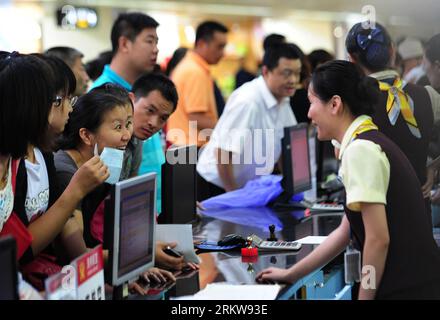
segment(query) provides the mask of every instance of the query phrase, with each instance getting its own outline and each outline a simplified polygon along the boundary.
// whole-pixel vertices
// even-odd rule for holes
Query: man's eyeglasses
[[[301,71],[293,70],[289,69],[285,69],[278,73],[285,79],[288,79],[294,76],[297,78],[299,78],[301,74]]]
[[[78,97],[76,96],[68,97],[56,96],[53,102],[56,107],[60,107],[63,101],[63,100],[67,98],[71,106],[73,107],[76,103],[78,99]]]

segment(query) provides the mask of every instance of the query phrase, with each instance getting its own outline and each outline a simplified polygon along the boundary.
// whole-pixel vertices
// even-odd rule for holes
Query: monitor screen
[[[308,143],[308,129],[306,125],[302,127],[290,130],[290,140],[291,164],[293,176],[293,180],[294,194],[303,191],[307,190],[311,188],[311,176],[310,163]]]
[[[144,175],[120,182],[116,183],[111,194],[109,210],[106,203],[106,217],[110,216],[112,221],[108,223],[106,218],[105,239],[108,240],[108,234],[113,235],[108,247],[110,248],[109,259],[112,265],[111,272],[111,281],[113,285],[120,285],[128,281],[133,279],[146,270],[154,266],[154,236],[156,216],[155,211],[155,192],[156,176],[154,172]],[[113,211],[113,216],[110,212],[110,215],[108,211]]]
[[[295,126],[289,127],[284,129],[284,137],[282,141],[282,163],[283,179],[282,184],[284,191],[278,202],[289,202],[292,196],[301,192],[311,189],[312,187],[310,164],[308,133],[308,126],[306,123],[302,123]]]
[[[166,162],[163,166],[162,171],[162,212],[159,216],[159,223],[178,224],[184,224],[194,222],[196,215],[196,179],[197,149],[193,144],[192,146],[187,146],[168,149],[166,155]]]
[[[154,233],[150,229],[154,227],[151,223],[149,217],[154,216],[154,201],[153,192],[149,190],[148,185],[141,184],[131,186],[121,189],[120,214],[120,231],[119,254],[119,263],[118,276],[121,276],[151,261],[152,259],[152,246],[150,236]],[[149,181],[148,184],[154,185],[154,181]]]
[[[16,247],[15,240],[11,237],[5,237],[0,239],[0,300],[14,300],[18,299],[18,291],[17,286],[18,282],[17,277],[16,252]]]

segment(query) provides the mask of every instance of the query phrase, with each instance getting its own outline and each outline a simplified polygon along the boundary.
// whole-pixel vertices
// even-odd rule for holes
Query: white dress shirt
[[[197,167],[198,173],[206,180],[224,189],[224,187],[218,173],[217,164],[216,149],[232,152],[233,170],[234,177],[238,187],[243,187],[247,182],[260,176],[270,174],[273,170],[274,165],[281,155],[281,140],[285,134],[283,128],[298,124],[289,104],[289,97],[284,98],[279,104],[270,91],[263,77],[261,76],[245,84],[233,92],[228,100],[223,113],[218,122],[208,143],[202,148]]]

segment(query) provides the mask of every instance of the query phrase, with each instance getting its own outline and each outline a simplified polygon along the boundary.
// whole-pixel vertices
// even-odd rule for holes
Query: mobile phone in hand
[[[162,250],[164,251],[164,252],[169,255],[174,257],[179,258],[183,256],[182,253],[181,253],[174,249],[169,246],[168,246]]]

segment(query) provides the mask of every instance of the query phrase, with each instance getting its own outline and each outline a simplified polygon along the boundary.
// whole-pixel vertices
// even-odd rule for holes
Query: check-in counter
[[[227,235],[233,233],[246,237],[254,233],[264,240],[269,237],[269,225],[276,225],[275,235],[278,239],[290,241],[310,236],[328,236],[340,223],[343,213],[329,213],[311,214],[301,210],[292,210],[276,211],[267,207],[259,208],[239,208],[216,210],[208,210],[201,212],[202,218],[200,223],[194,226],[193,232],[195,240],[217,241]],[[230,284],[255,284],[255,276],[262,270],[269,267],[288,268],[301,260],[314,250],[318,245],[303,244],[299,251],[260,251],[254,262],[242,257],[240,251],[208,252],[199,255],[202,260],[198,277],[200,289],[204,288],[207,284],[217,282],[226,282]],[[341,254],[328,264],[306,276],[295,283],[284,287],[279,294],[278,299],[351,299],[351,287],[345,285],[344,279],[343,258]]]

